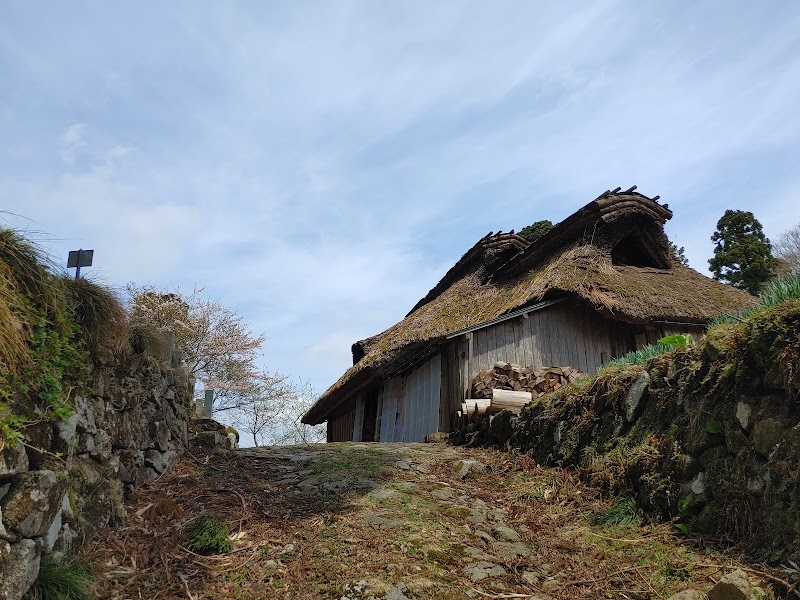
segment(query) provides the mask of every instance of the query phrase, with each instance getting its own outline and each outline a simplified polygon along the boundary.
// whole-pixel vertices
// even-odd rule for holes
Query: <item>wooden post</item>
[[[467,388],[465,398],[468,398],[471,392],[472,380],[471,362],[473,355],[473,332],[466,333],[466,338],[468,343],[467,366]]]

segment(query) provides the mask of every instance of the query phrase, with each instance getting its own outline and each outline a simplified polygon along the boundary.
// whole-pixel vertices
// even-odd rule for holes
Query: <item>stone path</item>
[[[350,490],[367,490],[366,494],[354,500],[354,518],[375,531],[391,531],[385,535],[406,538],[425,533],[428,539],[421,543],[420,557],[432,558],[442,566],[456,561],[459,570],[469,581],[477,583],[492,577],[495,589],[506,589],[501,583],[508,573],[502,564],[513,560],[519,568],[531,554],[532,544],[524,538],[530,531],[527,526],[510,523],[506,509],[490,505],[472,493],[476,490],[475,479],[486,473],[487,466],[478,460],[464,459],[464,451],[441,444],[330,444],[313,448],[276,447],[239,450],[240,456],[265,461],[265,466],[290,493],[299,496],[314,496]],[[368,578],[353,583],[341,598],[405,598],[406,583],[398,582],[384,595],[375,596],[368,590],[376,585]],[[329,472],[314,466],[327,459],[340,465]],[[449,524],[445,536],[440,535],[443,522]],[[358,452],[366,453],[368,460],[359,460]],[[376,472],[380,472],[380,482],[376,480]],[[387,565],[393,561],[387,556]],[[402,542],[398,549],[403,553]]]
[[[110,530],[89,561],[96,572],[106,569],[98,597],[123,599],[141,597],[244,600],[325,598],[335,600],[403,600],[489,598],[525,598],[535,600],[606,597],[638,599],[664,598],[693,584],[705,585],[715,570],[696,566],[722,560],[680,544],[671,525],[654,526],[593,524],[594,516],[612,508],[613,501],[603,499],[568,470],[540,468],[527,458],[489,450],[455,448],[440,444],[341,444],[245,449],[230,453],[185,457],[176,470],[141,492],[129,510],[134,522],[123,530]],[[203,557],[186,553],[180,532],[202,513],[219,515],[231,531],[232,550],[224,556]],[[177,508],[165,518],[148,520],[149,506],[162,506],[167,496]]]

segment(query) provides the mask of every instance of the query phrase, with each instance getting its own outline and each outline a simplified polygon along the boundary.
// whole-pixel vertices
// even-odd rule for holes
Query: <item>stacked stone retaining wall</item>
[[[37,577],[42,557],[49,554],[54,558],[70,551],[79,537],[83,539],[92,529],[125,520],[124,493],[138,485],[151,481],[174,466],[186,446],[194,381],[187,370],[172,357],[165,360],[149,356],[134,356],[124,364],[99,365],[93,371],[92,393],[73,398],[76,413],[61,422],[47,421],[29,423],[24,429],[25,443],[3,448],[0,455],[0,600],[19,600]]]
[[[743,543],[756,558],[769,561],[800,560],[800,302],[795,301],[758,313],[741,324],[716,327],[698,344],[652,359],[648,364],[607,369],[596,376],[534,401],[518,417],[506,412],[460,433],[461,442],[504,446],[528,452],[542,464],[577,466],[585,478],[614,494],[631,495],[655,517],[673,521],[679,529]]]

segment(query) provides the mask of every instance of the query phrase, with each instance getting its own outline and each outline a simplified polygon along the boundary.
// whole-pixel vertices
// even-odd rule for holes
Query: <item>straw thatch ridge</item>
[[[526,249],[531,244],[524,238],[512,232],[506,233],[499,232],[495,234],[491,232],[485,236],[466,252],[427,295],[420,300],[405,316],[408,316],[420,307],[437,297],[459,279],[468,273],[475,273],[479,271],[489,276],[494,268],[504,263]]]
[[[495,275],[499,279],[507,279],[529,270],[565,246],[575,244],[582,239],[600,247],[613,248],[622,236],[631,233],[623,228],[613,227],[615,223],[622,221],[644,230],[637,232],[639,241],[646,244],[653,259],[663,268],[669,268],[672,259],[667,238],[663,230],[663,224],[673,216],[667,205],[661,205],[654,199],[632,191],[635,187],[620,194],[617,190],[605,192],[556,226],[499,269]],[[609,233],[614,233],[609,240]]]
[[[704,324],[723,313],[732,313],[753,303],[754,298],[734,288],[718,283],[681,264],[671,254],[662,223],[672,215],[667,207],[638,194],[608,192],[578,211],[534,243],[524,248],[505,246],[499,253],[484,244],[487,237],[471,248],[405,319],[379,334],[354,344],[354,357],[357,361],[338,381],[325,392],[303,418],[303,422],[313,424],[322,422],[343,402],[365,387],[399,374],[440,350],[447,342],[448,334],[476,326],[516,310],[544,300],[567,296],[574,297],[611,319],[638,324],[659,321]],[[626,264],[631,257],[656,266]]]

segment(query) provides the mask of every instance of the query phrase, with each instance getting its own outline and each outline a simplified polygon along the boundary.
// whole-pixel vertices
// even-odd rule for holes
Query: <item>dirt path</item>
[[[540,468],[524,457],[486,450],[466,450],[439,444],[330,444],[317,446],[246,449],[235,453],[185,457],[177,469],[139,492],[131,501],[127,525],[100,533],[83,557],[98,576],[98,598],[193,599],[330,598],[339,600],[453,598],[664,598],[687,587],[706,589],[722,574],[721,566],[732,568],[737,562],[684,538],[673,525],[643,525],[631,502],[603,500],[569,471]],[[207,557],[187,552],[181,532],[203,514],[218,514],[231,531],[232,551]]]

